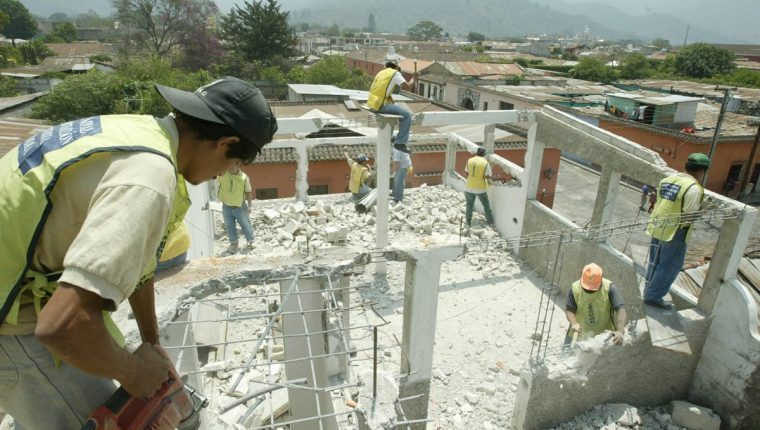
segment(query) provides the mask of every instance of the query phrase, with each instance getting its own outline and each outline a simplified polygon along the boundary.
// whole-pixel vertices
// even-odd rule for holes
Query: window
[[[514,108],[514,104],[501,101],[499,103],[499,109],[502,110],[513,110]]]
[[[730,167],[724,186],[725,192],[733,191],[736,186],[740,176],[742,169],[742,164],[735,164]]]
[[[261,200],[274,199],[278,198],[278,192],[277,188],[263,188],[255,190],[255,196],[257,200]]]
[[[484,102],[483,105],[483,110],[486,111],[488,110],[488,102]]]
[[[328,186],[326,185],[310,185],[307,192],[308,195],[319,195],[328,194]]]

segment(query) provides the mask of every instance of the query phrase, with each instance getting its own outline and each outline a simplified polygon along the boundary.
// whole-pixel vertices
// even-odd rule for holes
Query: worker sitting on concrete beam
[[[372,178],[372,171],[369,162],[368,156],[364,154],[358,154],[353,160],[344,150],[344,155],[350,168],[351,168],[348,187],[350,192],[352,193],[352,197],[355,202],[360,200],[370,192],[371,188],[369,184]]]
[[[626,315],[622,296],[614,284],[603,276],[602,268],[593,262],[584,267],[581,278],[573,283],[569,292],[565,308],[566,317],[570,325],[565,341],[566,345],[578,340],[588,339],[609,330],[613,332],[613,343],[622,344],[625,331]]]
[[[399,130],[394,141],[394,148],[405,153],[409,153],[407,146],[411,125],[411,112],[402,106],[394,103],[392,95],[396,90],[406,86],[410,90],[414,89],[411,81],[407,82],[401,73],[399,65],[394,61],[389,61],[385,63],[385,68],[376,75],[370,87],[367,104],[372,112],[396,115],[403,117],[399,122]]]
[[[159,85],[155,88],[175,110],[162,119],[146,115],[103,115],[66,122],[33,136],[0,159],[0,387],[0,409],[12,415],[17,429],[77,429],[82,427],[91,411],[106,402],[115,390],[114,379],[132,396],[149,399],[168,378],[171,363],[156,349],[160,342],[152,272],[167,236],[167,225],[182,216],[183,205],[176,199],[178,174],[194,185],[208,181],[236,165],[250,163],[277,131],[277,121],[260,90],[237,78],[227,77],[190,92]],[[123,337],[109,315],[128,299],[143,342],[133,353],[125,349]]]

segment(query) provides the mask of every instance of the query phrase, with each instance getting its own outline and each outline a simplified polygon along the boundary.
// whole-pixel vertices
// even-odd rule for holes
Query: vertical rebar
[[[373,399],[376,399],[377,389],[377,364],[378,366],[377,357],[378,348],[377,345],[377,335],[378,329],[376,325],[373,329]]]

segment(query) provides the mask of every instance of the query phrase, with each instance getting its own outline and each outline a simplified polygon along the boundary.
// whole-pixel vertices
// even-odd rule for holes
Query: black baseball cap
[[[178,111],[188,116],[214,123],[224,124],[232,128],[243,138],[251,142],[259,149],[271,141],[278,128],[276,119],[267,101],[258,88],[240,79],[228,76],[205,85],[192,92],[177,89],[155,83],[155,88],[168,103]]]

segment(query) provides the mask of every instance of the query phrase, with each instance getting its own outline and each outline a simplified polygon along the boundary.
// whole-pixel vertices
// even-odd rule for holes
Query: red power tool
[[[81,430],[172,430],[179,429],[184,430],[197,429],[200,424],[200,417],[199,410],[208,405],[208,400],[195,390],[188,386],[184,385],[174,369],[171,369],[169,379],[163,383],[158,392],[148,401],[130,395],[123,388],[119,388],[105,403],[92,412],[88,420]]]

